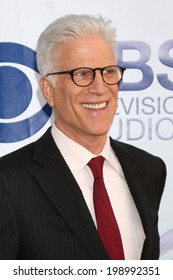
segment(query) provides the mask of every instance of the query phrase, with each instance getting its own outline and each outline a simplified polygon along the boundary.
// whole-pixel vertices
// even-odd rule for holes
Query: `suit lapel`
[[[78,238],[85,248],[88,253],[92,259],[109,259],[107,254],[98,235],[97,231],[87,206],[85,202],[81,191],[71,172],[58,149],[57,148],[51,136],[50,131],[48,131],[36,144],[35,153],[33,159],[43,166],[41,170],[35,176],[40,185],[44,190],[47,195],[51,200],[73,232]]]

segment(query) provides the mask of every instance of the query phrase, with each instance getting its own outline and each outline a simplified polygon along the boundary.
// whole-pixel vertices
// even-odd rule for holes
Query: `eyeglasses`
[[[119,83],[123,76],[123,74],[126,69],[126,68],[114,65],[110,65],[112,66],[107,66],[103,68],[97,68],[93,69],[88,67],[82,67],[74,69],[68,71],[56,72],[47,74],[47,77],[53,75],[70,74],[73,81],[77,86],[84,87],[88,86],[94,81],[97,69],[98,70],[99,70],[101,74],[103,80],[106,84],[110,85],[114,85]]]

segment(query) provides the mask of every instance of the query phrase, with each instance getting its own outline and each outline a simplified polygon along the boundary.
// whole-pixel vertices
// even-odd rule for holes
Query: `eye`
[[[114,74],[118,72],[118,69],[115,67],[108,67],[110,68],[105,68],[103,72],[103,74]]]
[[[83,68],[81,69],[79,69],[74,72],[74,75],[80,78],[80,77],[83,78],[89,78],[93,75],[92,70]]]

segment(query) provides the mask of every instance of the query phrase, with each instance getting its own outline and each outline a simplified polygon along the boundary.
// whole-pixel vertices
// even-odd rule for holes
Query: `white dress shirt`
[[[105,159],[103,170],[104,181],[114,213],[118,223],[121,235],[124,251],[125,259],[130,260],[136,260],[140,259],[141,254],[145,237],[145,236],[141,221],[137,210],[127,184],[120,164],[110,145],[109,137],[107,137],[106,143],[100,155],[102,155]],[[81,190],[94,222],[97,228],[97,226],[93,202],[93,183],[94,179],[91,171],[87,164],[91,159],[96,156],[85,148],[69,138],[65,135],[54,125],[53,125],[51,130],[53,138],[55,142],[62,154]]]

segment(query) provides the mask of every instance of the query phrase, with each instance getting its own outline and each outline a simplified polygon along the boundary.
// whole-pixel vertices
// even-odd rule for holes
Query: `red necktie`
[[[122,260],[124,259],[124,255],[121,237],[120,233],[110,202],[104,183],[103,176],[103,164],[105,159],[101,156],[98,156],[98,157],[91,159],[88,165],[90,168],[93,174],[94,178],[94,183],[93,198],[94,202],[95,212],[97,223],[98,232],[106,250],[107,250],[110,259],[115,260]]]

